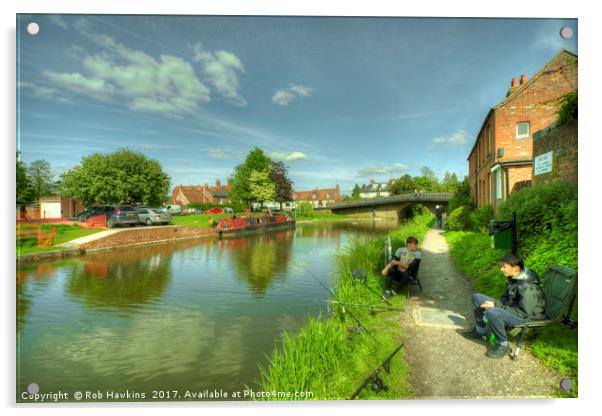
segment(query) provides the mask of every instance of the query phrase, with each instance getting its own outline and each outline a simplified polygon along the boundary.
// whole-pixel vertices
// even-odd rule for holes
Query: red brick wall
[[[577,57],[567,52],[561,52],[543,67],[525,87],[519,86],[514,93],[499,104],[485,120],[469,159],[469,180],[473,197],[478,206],[491,203],[491,194],[492,188],[489,176],[493,164],[514,161],[533,160],[533,133],[546,127],[556,120],[559,100],[567,93],[577,87]],[[516,182],[532,179],[532,167],[509,167],[508,188],[512,190]],[[529,137],[522,139],[516,139],[516,125],[521,122],[530,122]],[[491,126],[494,137],[494,149],[489,145],[488,134],[488,126]],[[503,148],[503,156],[498,159],[497,152],[499,148]],[[505,177],[503,187],[507,186]]]
[[[568,180],[577,183],[578,179],[578,124],[566,124],[562,126],[548,129],[535,136],[533,141],[534,151],[534,157],[553,150],[552,172],[541,174],[533,177],[533,183],[538,183],[556,180]]]
[[[215,230],[211,228],[192,227],[182,226],[172,226],[170,227],[145,227],[134,229],[128,229],[82,245],[80,248],[85,249],[106,248],[110,247],[134,245],[144,243],[204,236],[215,235]]]

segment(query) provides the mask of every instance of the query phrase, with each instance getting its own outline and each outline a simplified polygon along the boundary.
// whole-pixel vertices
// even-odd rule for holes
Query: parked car
[[[137,210],[138,218],[139,222],[148,225],[159,224],[163,224],[165,225],[171,223],[172,216],[169,212],[159,208],[148,208],[144,207]]]
[[[219,214],[223,212],[223,209],[218,207],[214,207],[214,208],[209,209],[205,211],[204,210],[204,214]]]
[[[134,226],[138,224],[138,215],[135,207],[128,205],[100,205],[93,210],[87,218],[104,214],[106,217],[107,227],[112,228],[118,225],[127,225]]]
[[[176,204],[177,205],[167,205],[161,208],[164,210],[171,213],[172,214],[181,214],[182,212],[181,206]]]
[[[234,213],[234,210],[232,208],[226,207],[225,209],[224,207],[224,212],[227,213]]]
[[[88,218],[92,216],[92,215],[99,206],[97,205],[92,205],[76,213],[75,216],[79,221],[84,221]]]

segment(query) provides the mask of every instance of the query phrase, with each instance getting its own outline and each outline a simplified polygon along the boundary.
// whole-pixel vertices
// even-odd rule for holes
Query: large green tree
[[[142,204],[159,206],[163,203],[164,197],[169,191],[170,183],[170,177],[163,171],[160,163],[141,154],[127,149],[123,149],[109,154],[97,153],[83,158],[81,164],[62,175],[62,188],[66,194],[80,198],[84,204],[88,205],[95,202],[113,204]]]
[[[270,172],[266,171],[257,171],[253,170],[250,175],[249,182],[251,193],[253,200],[261,203],[261,207],[263,208],[263,203],[266,201],[273,201],[275,197],[276,193],[276,187],[274,183],[270,178]]]
[[[243,163],[236,166],[234,173],[231,179],[231,187],[229,191],[229,196],[233,203],[240,204],[247,206],[252,202],[256,200],[252,193],[250,180],[252,171],[269,173],[271,171],[272,161],[260,148],[256,147],[250,151]]]
[[[16,205],[25,205],[32,202],[34,198],[33,193],[33,189],[30,181],[27,175],[27,168],[24,162],[21,161],[19,152],[17,152],[16,163]]]
[[[33,196],[35,200],[38,200],[40,196],[48,195],[52,193],[54,188],[54,184],[51,166],[50,163],[42,159],[31,162],[27,169],[27,173],[33,190]]]
[[[361,198],[360,193],[361,193],[361,189],[359,185],[357,184],[355,184],[354,189],[353,187],[351,198],[355,200],[355,199],[359,199]]]
[[[272,161],[271,170],[269,176],[270,180],[275,184],[275,193],[274,200],[280,204],[280,208],[282,211],[282,203],[293,200],[293,182],[288,177],[288,170],[286,165],[281,161]]]
[[[461,206],[466,206],[473,207],[473,203],[472,198],[470,192],[470,187],[467,175],[463,180],[463,181],[459,183],[453,196],[450,200],[448,205],[448,209],[449,213],[453,212],[456,209]]]
[[[442,191],[445,192],[455,192],[460,183],[456,174],[457,173],[454,173],[446,172],[443,180],[441,186],[442,184]]]
[[[393,195],[398,195],[406,193],[411,193],[416,189],[416,185],[413,179],[410,175],[406,174],[393,182],[390,190]]]

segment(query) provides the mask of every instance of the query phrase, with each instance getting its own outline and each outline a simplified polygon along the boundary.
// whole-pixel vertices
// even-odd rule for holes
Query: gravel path
[[[406,359],[410,368],[409,381],[418,399],[467,398],[553,397],[557,393],[561,377],[553,370],[545,368],[525,349],[521,350],[519,361],[515,362],[508,357],[492,359],[485,356],[486,348],[485,343],[467,340],[456,333],[456,328],[474,326],[470,298],[473,290],[469,281],[456,267],[449,254],[447,243],[440,229],[430,229],[419,248],[423,254],[419,275],[424,290],[420,294],[417,287],[412,287],[412,297],[407,300],[405,310],[399,318],[406,345]]]

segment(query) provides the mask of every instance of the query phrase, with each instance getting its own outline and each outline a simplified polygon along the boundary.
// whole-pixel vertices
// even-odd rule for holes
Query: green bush
[[[305,217],[313,218],[314,216],[314,209],[313,205],[309,202],[302,202],[299,206],[299,212],[300,216]]]
[[[478,230],[483,232],[487,231],[489,222],[493,219],[494,215],[493,207],[490,205],[484,205],[477,208],[472,212],[470,214],[470,218],[471,224],[473,229]]]
[[[445,225],[447,230],[454,231],[463,231],[472,229],[472,224],[470,216],[471,212],[471,207],[464,205],[454,210],[448,217]]]
[[[557,122],[559,126],[562,125],[576,122],[578,119],[578,90],[573,90],[564,96],[561,101],[561,105],[557,113],[558,115],[558,120]]]
[[[450,200],[448,204],[448,208],[449,212],[453,212],[458,208],[465,205],[472,208],[474,206],[470,192],[470,187],[468,177],[465,177],[461,183],[458,186],[453,196]]]
[[[513,210],[517,214],[517,239],[519,254],[530,257],[530,262],[538,264],[550,264],[548,260],[553,259],[552,263],[567,265],[568,267],[577,268],[577,232],[578,226],[577,222],[578,198],[577,185],[565,182],[553,182],[533,186],[511,194],[508,200],[499,207],[497,219],[511,219]]]

